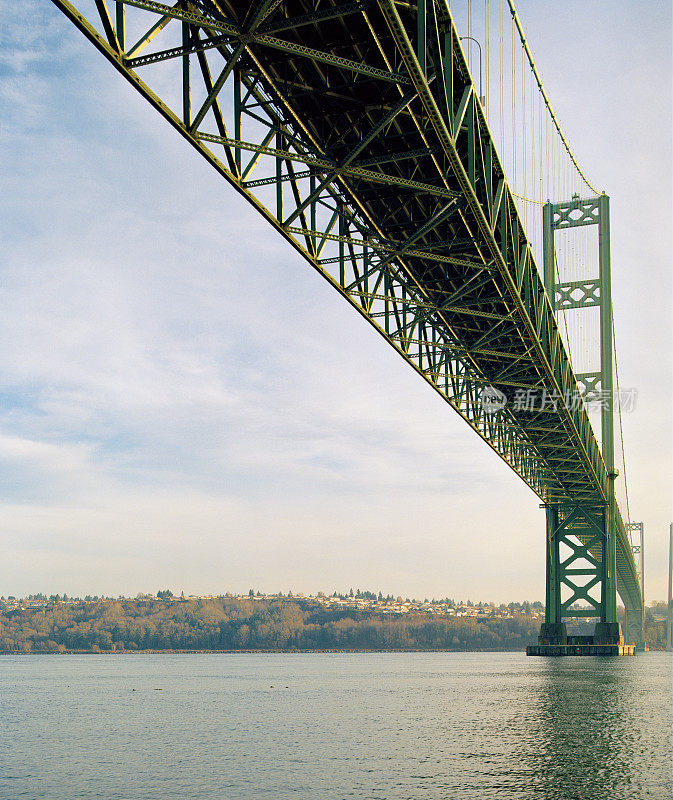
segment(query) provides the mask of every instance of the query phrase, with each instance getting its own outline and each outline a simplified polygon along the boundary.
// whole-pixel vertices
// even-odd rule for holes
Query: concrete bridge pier
[[[538,640],[538,645],[527,646],[527,655],[536,656],[617,656],[636,655],[636,644],[625,644],[620,622],[597,622],[593,635],[586,636],[572,635],[567,634],[565,623],[543,623]]]

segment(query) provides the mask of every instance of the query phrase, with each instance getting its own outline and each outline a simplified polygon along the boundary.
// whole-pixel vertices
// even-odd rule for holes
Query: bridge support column
[[[611,281],[609,198],[604,194],[598,199],[598,232],[600,303],[600,322],[601,332],[600,341],[601,423],[601,445],[603,458],[607,469],[609,494],[607,501],[606,548],[603,558],[606,568],[603,603],[606,623],[617,624],[616,559],[616,515],[615,480],[618,474],[614,461],[614,397],[613,374],[613,339]]]
[[[626,609],[625,614],[625,639],[629,642],[635,642],[640,651],[644,650],[645,645],[641,611],[637,609]]]
[[[641,596],[640,597],[640,609],[626,609],[625,615],[626,631],[626,639],[630,642],[635,642],[640,650],[645,650],[645,609],[644,586],[644,524],[640,522],[631,522],[627,524],[628,533],[639,533],[639,539],[636,543],[632,543],[632,550],[639,567]]]
[[[540,644],[565,644],[567,640],[566,627],[561,618],[561,594],[558,527],[559,514],[558,509],[549,505],[546,509],[546,591],[545,622],[541,628],[539,638]]]
[[[527,655],[557,656],[566,655],[635,655],[636,645],[625,645],[620,624],[616,619],[611,619],[610,596],[611,588],[609,566],[610,527],[611,517],[609,503],[598,505],[552,501],[545,505],[547,520],[546,606],[545,621],[541,627],[537,645],[527,647]],[[573,618],[598,619],[593,635],[576,635],[568,632],[565,620]]]
[[[564,203],[546,203],[543,209],[544,284],[554,311],[598,307],[600,314],[600,371],[576,375],[584,401],[601,400],[601,449],[608,476],[605,498],[603,504],[590,506],[580,499],[550,497],[546,505],[546,608],[545,621],[540,632],[539,646],[622,646],[624,641],[617,617],[617,565],[616,561],[617,513],[615,494],[614,438],[613,353],[610,253],[609,197],[604,195],[584,201],[577,196]],[[557,263],[555,240],[556,232],[587,225],[598,226],[598,275],[581,281],[562,281]],[[593,637],[575,637],[567,635],[564,619],[575,617],[598,618]],[[588,640],[581,643],[571,641],[579,638]]]

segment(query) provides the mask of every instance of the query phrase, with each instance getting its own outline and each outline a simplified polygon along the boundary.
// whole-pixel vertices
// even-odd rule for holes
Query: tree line
[[[388,615],[343,607],[329,607],[314,601],[299,599],[266,600],[246,598],[186,599],[165,596],[161,599],[81,601],[7,610],[0,613],[0,651],[29,652],[173,650],[330,650],[334,649],[381,650],[413,649],[424,650],[520,650],[536,639],[540,622],[532,616],[522,614],[511,618],[440,617],[422,613]]]
[[[297,598],[271,599],[224,597],[212,599],[176,598],[166,589],[161,598],[125,599],[104,599],[85,601],[54,602],[43,606],[0,610],[0,652],[19,652],[181,650],[458,650],[521,650],[538,638],[539,618],[523,613],[507,618],[491,617],[442,617],[426,613],[386,614],[340,606],[331,607],[315,601]],[[652,649],[662,649],[665,645],[665,623],[647,610],[646,641]]]

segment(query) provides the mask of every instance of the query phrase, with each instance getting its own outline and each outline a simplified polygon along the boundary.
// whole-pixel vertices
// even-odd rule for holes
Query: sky
[[[0,0],[0,276],[0,596],[45,593],[129,595],[166,587],[187,593],[347,591],[351,586],[413,597],[446,597],[487,601],[544,600],[544,517],[537,497],[324,281],[163,121],[48,0],[18,4]],[[667,2],[533,2],[518,4],[549,94],[576,153],[611,197],[613,297],[621,385],[638,388],[638,406],[623,418],[632,518],[646,524],[646,600],[665,598],[668,531],[671,512],[671,8]]]

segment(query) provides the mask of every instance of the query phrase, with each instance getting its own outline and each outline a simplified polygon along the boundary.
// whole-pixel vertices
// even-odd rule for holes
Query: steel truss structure
[[[610,591],[609,558],[603,557],[609,547],[608,535],[608,505],[592,507],[584,504],[580,506],[551,505],[547,507],[547,561],[546,622],[557,624],[567,617],[595,617],[605,622],[609,613]],[[564,585],[571,590],[569,597],[563,601],[561,590]],[[594,587],[600,588],[599,599],[590,593]],[[567,554],[564,558],[560,549],[564,544]],[[572,608],[579,601],[586,605]],[[586,583],[580,583],[583,577],[587,578]]]
[[[179,0],[171,5],[145,0],[96,0],[91,21],[66,0],[52,1],[170,124],[320,273],[469,424],[474,431],[546,502],[566,502],[590,509],[608,503],[611,480],[584,407],[568,401],[579,389],[560,336],[551,303],[537,269],[464,56],[446,0],[418,0],[417,5],[383,0],[344,2],[337,0]],[[628,609],[641,608],[639,577],[617,508],[617,586]],[[511,401],[522,393],[546,398],[539,408]],[[482,403],[483,391],[511,399],[505,403]],[[149,87],[153,74],[160,75],[163,97]]]
[[[612,321],[609,204],[609,198],[604,194],[596,198],[582,199],[577,196],[570,201],[554,204],[547,202],[543,209],[543,238],[544,282],[553,310],[600,308],[599,371],[574,374],[584,400],[601,397],[601,450],[608,474],[608,496],[600,507],[593,508],[587,502],[571,507],[565,497],[549,498],[547,508],[546,624],[558,625],[565,617],[584,616],[596,617],[603,623],[617,621],[617,593],[620,570],[628,551],[634,555],[627,536],[633,525],[624,526],[615,498],[614,481],[618,474],[615,467],[614,446],[613,328]],[[556,268],[555,235],[573,228],[598,225],[598,274],[586,280],[561,281]],[[644,627],[644,574],[641,569],[638,583],[641,594],[639,612]],[[564,601],[560,595],[563,586],[569,595]],[[560,546],[566,547],[566,558],[561,555]],[[578,608],[578,602],[589,604]]]
[[[626,635],[627,641],[636,641],[639,646],[645,647],[645,605],[644,598],[640,609],[626,609],[625,613]],[[640,585],[644,588],[644,522],[631,522],[627,524],[627,530],[631,533],[639,533],[639,538],[638,542],[632,544],[632,550],[638,565],[640,576]]]

